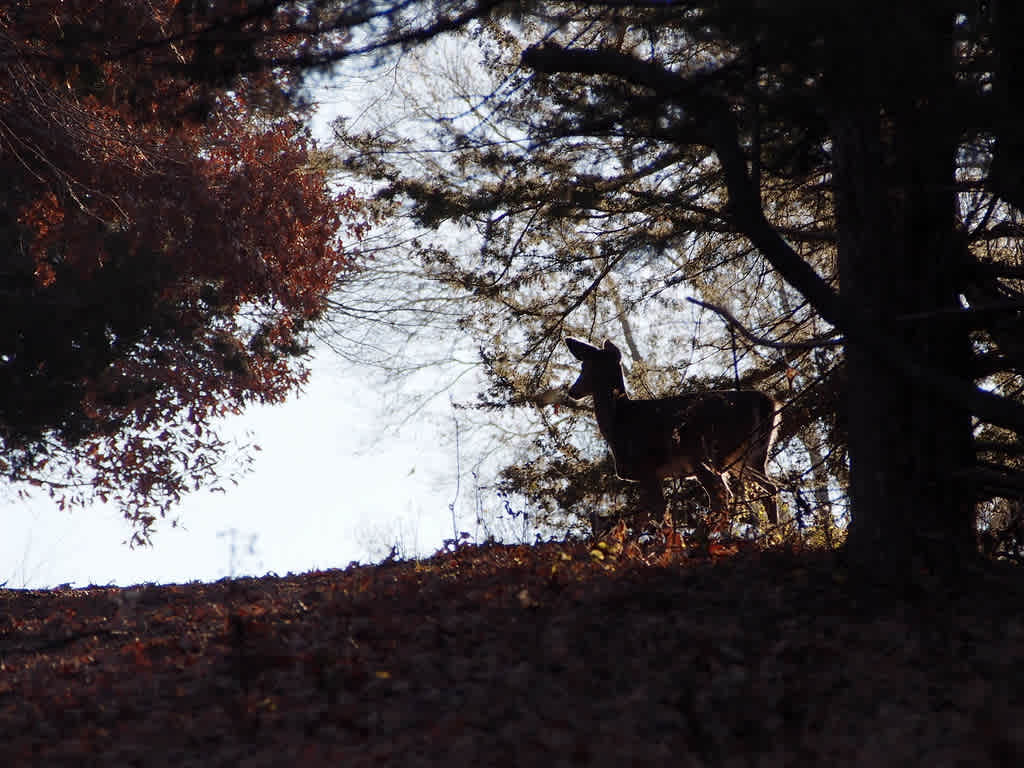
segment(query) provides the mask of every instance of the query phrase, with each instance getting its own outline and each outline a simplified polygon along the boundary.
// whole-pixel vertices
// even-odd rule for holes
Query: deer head
[[[573,338],[567,338],[566,343],[572,354],[582,362],[582,370],[574,384],[569,388],[568,393],[574,400],[598,393],[615,395],[626,394],[621,365],[621,351],[609,340],[605,341],[603,348],[599,348]]]

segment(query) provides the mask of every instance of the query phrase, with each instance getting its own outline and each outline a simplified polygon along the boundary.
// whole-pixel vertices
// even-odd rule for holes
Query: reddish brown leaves
[[[217,481],[225,446],[211,426],[217,418],[254,402],[278,402],[306,380],[303,353],[310,325],[322,317],[329,293],[339,276],[352,267],[340,239],[362,234],[359,202],[351,191],[336,192],[310,163],[310,140],[284,96],[292,84],[286,75],[256,68],[219,71],[204,56],[238,64],[252,51],[268,57],[296,43],[287,35],[268,35],[281,14],[255,15],[247,2],[213,2],[203,23],[187,14],[191,4],[121,0],[53,2],[0,10],[0,35],[9,46],[7,67],[0,72],[0,169],[3,173],[0,268],[6,291],[0,317],[0,451],[17,459],[8,465],[7,477],[48,485],[74,504],[97,498],[120,501],[144,538],[152,522],[188,490]]]
[[[873,765],[914,764],[925,753],[941,764],[1017,764],[1024,748],[1016,671],[1024,661],[1024,620],[1018,603],[991,588],[927,601],[836,585],[835,566],[828,556],[776,552],[686,561],[663,567],[632,560],[595,561],[583,542],[529,546],[460,546],[424,560],[301,575],[178,586],[24,592],[0,590],[0,724],[8,764],[229,765],[248,755],[254,765],[604,765],[643,764]]]

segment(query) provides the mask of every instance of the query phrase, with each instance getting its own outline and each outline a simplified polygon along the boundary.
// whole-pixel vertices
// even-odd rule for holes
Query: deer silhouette
[[[727,477],[750,478],[768,494],[762,500],[770,523],[779,522],[775,498],[779,489],[766,473],[766,462],[778,432],[779,410],[774,399],[756,390],[720,391],[632,401],[626,393],[619,349],[609,340],[601,348],[573,338],[565,338],[569,350],[582,364],[581,374],[567,392],[574,400],[592,396],[597,425],[612,453],[618,477],[641,485],[641,504],[650,513],[660,516],[665,507],[663,477],[696,478],[707,492],[712,513],[725,520],[732,496]]]

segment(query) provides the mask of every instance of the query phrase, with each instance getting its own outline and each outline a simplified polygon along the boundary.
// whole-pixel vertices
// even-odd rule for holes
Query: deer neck
[[[601,434],[610,445],[615,443],[617,419],[623,406],[630,401],[624,390],[616,389],[611,389],[593,396],[595,416]]]

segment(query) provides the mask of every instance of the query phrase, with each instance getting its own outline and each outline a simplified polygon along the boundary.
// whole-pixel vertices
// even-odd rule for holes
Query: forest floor
[[[458,546],[428,559],[294,575],[178,585],[44,591],[0,590],[0,747],[3,766],[430,766],[1001,766],[1024,766],[1024,606],[1019,589],[974,586],[953,594],[899,596],[855,587],[828,554],[743,551],[696,558],[677,550],[645,555],[635,547],[596,553],[582,541],[524,546]]]

